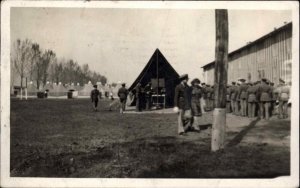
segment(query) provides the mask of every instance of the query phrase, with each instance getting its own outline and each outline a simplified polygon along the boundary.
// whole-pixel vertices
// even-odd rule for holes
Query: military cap
[[[267,79],[265,78],[260,79],[262,80],[262,81],[267,83]]]
[[[97,85],[92,86],[95,88],[97,88]]]
[[[280,78],[279,81],[281,83],[285,83],[285,81],[284,80]]]
[[[210,85],[208,84],[205,86],[210,87]]]
[[[192,86],[194,84],[200,84],[202,82],[197,78],[196,78],[192,80],[191,82]]]
[[[252,82],[248,82],[248,85],[252,86],[254,84]]]
[[[188,79],[188,74],[184,74],[180,76],[179,79],[182,80]]]
[[[243,82],[247,81],[243,78],[239,79],[239,81]]]
[[[204,81],[203,83],[202,81],[201,85],[205,85]]]
[[[232,81],[232,84],[235,85],[237,83],[234,81]]]

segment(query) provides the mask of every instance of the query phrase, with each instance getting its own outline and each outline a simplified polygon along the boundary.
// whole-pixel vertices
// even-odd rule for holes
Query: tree
[[[41,52],[38,44],[37,43],[33,43],[35,44],[32,44],[32,60],[30,64],[30,68],[29,72],[30,76],[28,77],[30,77],[30,81],[33,81],[34,76],[36,78],[37,78],[37,76],[39,76],[37,68],[38,68],[37,65],[41,60]],[[36,79],[36,80],[37,82],[37,89],[39,88],[40,84],[40,79]]]
[[[26,75],[27,75],[28,69],[30,66],[30,65],[32,58],[32,42],[27,39],[23,41],[22,42],[19,38],[13,45],[13,51],[12,49],[11,59],[14,67],[17,73],[20,77],[21,88],[23,88],[23,80]]]
[[[56,54],[51,50],[47,50],[43,53],[41,61],[41,66],[42,80],[43,86],[45,86],[48,78],[48,70],[50,63],[56,62]]]
[[[227,80],[228,58],[228,15],[227,10],[220,9],[215,10],[216,30],[216,37],[215,60],[215,65],[214,94],[215,92],[214,98],[215,108],[213,114],[214,118],[212,128],[212,141],[211,145],[212,147],[212,151],[216,151],[224,148],[225,137],[226,119],[226,90]]]

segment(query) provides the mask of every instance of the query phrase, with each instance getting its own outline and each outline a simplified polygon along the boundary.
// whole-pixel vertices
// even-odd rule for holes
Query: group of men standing
[[[259,116],[262,119],[268,120],[274,113],[276,104],[278,104],[278,118],[282,119],[288,117],[288,103],[290,96],[290,86],[286,84],[284,80],[279,79],[279,85],[274,88],[274,84],[265,78],[253,83],[251,82],[246,83],[246,79],[239,79],[238,82],[232,82],[232,85],[228,85],[227,88],[226,99],[227,103],[226,107],[227,113],[233,113],[234,115],[252,118]],[[198,132],[200,123],[199,117],[206,111],[211,111],[214,107],[214,87],[201,82],[197,78],[192,81],[190,87],[187,83],[189,79],[187,74],[180,76],[180,84],[176,86],[175,90],[174,105],[174,111],[178,112],[178,134],[183,135],[190,129]]]
[[[276,87],[274,87],[274,83],[263,77],[261,80],[254,82],[248,82],[247,84],[245,79],[239,79],[238,82],[232,82],[232,86],[227,86],[227,112],[232,113],[238,116],[248,117],[251,118],[259,116],[262,119],[268,120],[271,116],[275,115],[275,108],[278,103],[278,118],[282,119],[288,117],[288,113],[287,109],[290,96],[290,85],[285,84],[285,80],[279,79],[279,85]]]

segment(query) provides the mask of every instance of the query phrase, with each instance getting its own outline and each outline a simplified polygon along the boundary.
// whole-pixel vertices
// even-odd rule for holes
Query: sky
[[[166,58],[179,74],[189,73],[190,78],[203,78],[201,66],[214,61],[215,51],[215,17],[214,10],[146,9],[76,8],[11,8],[11,42],[21,39],[29,39],[40,44],[43,50],[50,49],[56,52],[57,58],[72,59],[81,64],[89,64],[90,69],[94,70],[107,77],[110,83],[121,81],[130,84],[134,81],[146,64],[156,49],[159,48]],[[279,10],[228,10],[229,28],[229,52],[244,46],[247,42],[255,40],[281,26],[286,22],[290,22],[292,18],[291,11]]]

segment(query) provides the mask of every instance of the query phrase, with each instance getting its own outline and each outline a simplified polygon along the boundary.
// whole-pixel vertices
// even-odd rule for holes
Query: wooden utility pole
[[[216,151],[224,148],[226,124],[226,92],[227,80],[228,58],[228,14],[226,9],[222,9],[215,10],[216,34],[215,62],[214,88],[214,104],[215,106],[213,114],[212,137],[211,148],[212,146],[212,151]]]

